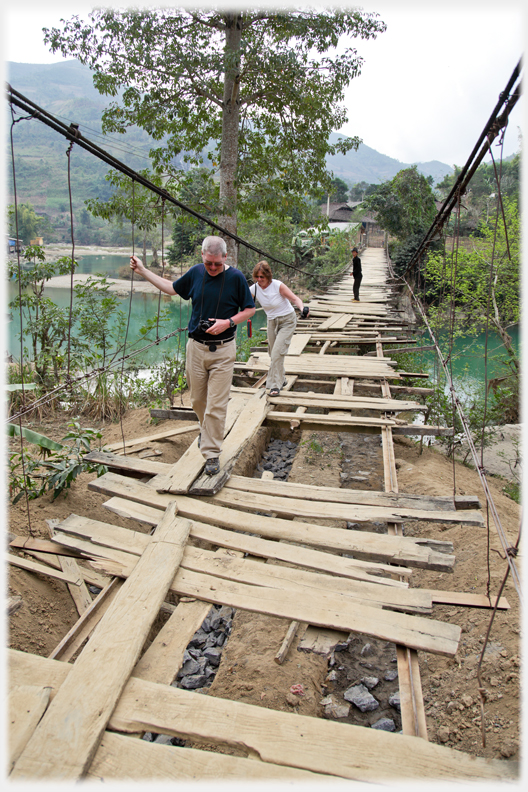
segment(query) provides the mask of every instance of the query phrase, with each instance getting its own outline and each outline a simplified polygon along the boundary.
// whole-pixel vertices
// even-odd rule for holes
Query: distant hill
[[[351,150],[345,155],[335,155],[327,159],[328,166],[333,172],[335,176],[352,185],[362,181],[372,184],[380,183],[390,180],[401,170],[415,164],[419,172],[426,176],[432,176],[435,184],[443,179],[445,175],[453,173],[453,168],[436,160],[424,163],[404,163],[378,152],[363,143],[356,150]],[[346,136],[332,133],[330,140],[334,144],[340,138],[346,138]]]
[[[152,142],[147,134],[139,129],[130,129],[125,136],[114,135],[101,138],[101,115],[110,99],[101,95],[93,86],[91,71],[74,59],[52,64],[39,65],[10,62],[6,64],[7,79],[12,87],[66,123],[79,123],[85,135],[131,167],[137,170],[148,166],[148,152]],[[40,122],[32,120],[15,125],[15,158],[20,201],[32,201],[37,211],[56,217],[58,213],[65,213],[64,205],[67,200],[66,183],[66,141]],[[362,143],[358,150],[328,158],[327,163],[330,170],[349,184],[358,182],[379,183],[393,178],[396,173],[408,165],[378,152]],[[104,178],[109,166],[77,148],[71,165],[74,176],[74,208],[81,209],[87,197],[108,197],[111,189]],[[435,183],[453,170],[443,163],[434,161],[427,163],[417,163],[419,172],[434,177]],[[8,200],[12,201],[10,177],[8,183]],[[332,134],[333,143],[340,136]],[[10,154],[7,159],[10,172]]]

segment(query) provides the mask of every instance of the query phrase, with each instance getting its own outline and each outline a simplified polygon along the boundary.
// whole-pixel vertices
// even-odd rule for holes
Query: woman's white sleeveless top
[[[264,289],[258,284],[253,284],[250,288],[251,295],[256,298],[264,309],[268,319],[277,318],[288,314],[294,312],[294,308],[290,301],[280,294],[280,287],[282,284],[281,280],[272,279],[271,283]]]

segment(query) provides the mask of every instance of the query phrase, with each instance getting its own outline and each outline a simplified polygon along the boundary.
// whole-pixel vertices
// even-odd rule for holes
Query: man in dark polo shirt
[[[255,308],[246,280],[240,271],[226,265],[227,251],[225,241],[218,236],[208,236],[202,242],[202,263],[192,267],[180,278],[173,282],[149,271],[136,256],[131,256],[131,268],[163,292],[171,296],[178,294],[182,299],[191,300],[192,310],[188,326],[189,338],[186,349],[186,377],[190,393],[191,405],[198,417],[200,425],[200,449],[205,461],[205,474],[215,475],[220,469],[219,458],[224,432],[229,396],[236,353],[236,326],[253,316]]]

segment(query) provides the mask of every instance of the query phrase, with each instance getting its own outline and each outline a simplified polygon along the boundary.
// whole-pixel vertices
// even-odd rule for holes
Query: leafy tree
[[[374,193],[363,202],[364,209],[373,211],[377,213],[377,221],[381,227],[401,241],[414,234],[426,231],[434,219],[436,212],[433,192],[431,186],[431,180],[418,173],[417,166],[413,166],[399,172],[392,180],[379,186]]]
[[[456,252],[444,256],[440,254],[429,255],[426,266],[427,297],[431,305],[429,311],[440,327],[449,321],[457,333],[464,334],[481,332],[487,315],[494,330],[498,333],[508,354],[508,359],[514,372],[518,377],[519,369],[518,355],[507,332],[508,326],[516,324],[520,321],[520,222],[518,206],[516,200],[504,200],[506,229],[500,218],[495,232],[495,220],[483,223],[480,229],[480,236],[471,238],[471,247],[460,246]],[[451,290],[454,294],[455,306],[451,311]]]
[[[364,181],[360,181],[362,182],[357,183],[351,188],[349,192],[349,196],[350,200],[354,202],[359,201],[363,201],[367,197],[371,195],[379,188],[379,184],[370,184]]]
[[[331,202],[346,202],[348,198],[348,192],[349,188],[345,181],[339,178],[340,177],[336,177],[331,180],[330,197]],[[328,193],[325,194],[325,201],[328,197]]]
[[[101,93],[115,97],[121,92],[121,103],[114,101],[103,115],[104,130],[122,132],[135,123],[161,144],[151,152],[155,168],[171,170],[175,157],[185,151],[184,161],[200,166],[204,149],[218,173],[220,210],[218,222],[232,232],[237,231],[237,214],[247,218],[261,211],[289,213],[316,187],[329,188],[325,156],[359,146],[359,138],[341,138],[335,146],[328,143],[331,130],[342,128],[347,114],[341,105],[344,89],[360,71],[362,60],[351,46],[338,53],[336,49],[342,35],[370,39],[387,28],[377,14],[337,9],[281,11],[165,8],[152,10],[94,10],[86,23],[74,17],[59,28],[45,29],[45,40],[53,51],[74,57],[94,70],[94,84]],[[230,258],[236,263],[236,243],[227,239]]]
[[[95,216],[108,220],[116,221],[120,227],[125,221],[142,233],[143,251],[143,262],[146,263],[146,246],[149,235],[156,230],[161,220],[166,218],[168,213],[172,213],[172,205],[163,205],[160,196],[139,184],[134,183],[127,177],[118,171],[110,170],[106,177],[116,190],[109,200],[93,199],[87,199],[85,203],[89,211]],[[148,178],[161,187],[161,177],[156,175],[150,175],[144,170],[139,174]]]
[[[17,219],[18,223],[18,238],[22,240],[23,244],[29,245],[31,239],[37,237],[44,221],[35,212],[33,206],[29,203],[22,203],[17,205],[17,217],[15,220],[15,205],[8,205],[9,231],[10,236],[16,237]]]

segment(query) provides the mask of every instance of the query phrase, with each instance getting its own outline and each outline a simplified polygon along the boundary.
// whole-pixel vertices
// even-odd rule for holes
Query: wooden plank
[[[235,530],[246,531],[250,527],[251,532],[270,538],[282,539],[344,552],[377,561],[389,561],[406,566],[420,566],[446,571],[451,570],[454,564],[454,557],[429,549],[436,544],[429,542],[430,547],[411,537],[391,537],[359,531],[339,529],[288,520],[253,515],[249,526],[246,513],[204,502],[200,499],[156,493],[151,487],[115,474],[108,473],[89,483],[88,488],[108,494],[128,498],[133,501],[164,509],[171,500],[175,500],[179,512],[182,516]]]
[[[211,609],[211,604],[198,600],[190,602],[180,602],[175,609],[152,643],[134,667],[133,673],[135,677],[162,684],[171,685],[174,681],[183,663],[184,652],[190,640],[202,624]]]
[[[502,781],[516,778],[516,769],[507,762],[472,756],[457,750],[409,737],[323,719],[294,714],[208,696],[201,697],[198,708],[196,693],[132,678],[128,683],[109,722],[109,728],[117,731],[135,733],[146,730],[190,739],[208,744],[226,745],[243,749],[262,761],[324,773],[357,781],[394,783],[394,779],[414,779],[422,784],[425,778],[439,782],[449,780],[474,782],[480,779]],[[9,685],[32,684],[60,689],[73,669],[67,664],[8,649]]]
[[[80,616],[86,610],[91,607],[92,602],[92,598],[84,581],[79,567],[75,559],[71,557],[58,555],[53,557],[58,561],[63,572],[81,580],[80,585],[67,584],[69,590],[77,610]],[[59,520],[54,519],[47,520],[48,530],[51,537],[53,534],[53,527]]]
[[[28,571],[45,575],[73,585],[80,586],[82,581],[80,577],[76,578],[69,574],[56,570],[52,568],[21,557],[10,554],[6,554],[6,560],[13,565]]]
[[[289,393],[275,397],[269,397],[269,403],[294,407],[300,406],[311,407],[321,407],[327,409],[349,410],[356,409],[388,412],[423,411],[427,409],[426,405],[413,402],[394,399],[373,398],[344,395],[315,394],[311,396],[306,393]]]
[[[359,599],[368,604],[380,604],[384,606],[410,612],[429,612],[432,607],[432,598],[419,589],[389,587],[377,582],[373,583],[308,571],[288,566],[263,564],[250,559],[239,559],[236,554],[222,550],[218,552],[188,546],[185,550],[181,564],[181,568],[251,585],[271,588],[309,591],[317,591],[324,600],[329,592],[336,604],[343,599]],[[135,562],[138,552],[124,551],[119,538],[123,533],[116,527],[94,521],[89,526],[83,521],[78,528],[70,519],[65,527],[67,533],[74,534],[74,539],[58,530],[57,540],[77,546],[96,562],[101,558],[107,558],[128,567]],[[88,538],[81,539],[79,534]]]
[[[174,781],[212,783],[222,781],[261,782],[274,780],[278,782],[328,782],[333,778],[326,775],[242,757],[225,755],[187,747],[170,746],[134,740],[124,735],[106,731],[86,778],[95,781],[143,782],[148,784]]]
[[[12,778],[79,779],[86,773],[117,701],[137,660],[147,633],[158,611],[181,560],[190,529],[190,522],[176,517],[176,507],[169,506],[148,546],[110,608],[98,625],[90,641],[90,651],[81,653],[72,671],[51,704],[15,765]]]
[[[187,492],[204,467],[205,461],[200,451],[197,438],[168,472],[157,475],[151,482],[152,486],[161,491],[168,491]],[[235,394],[229,401],[226,420],[225,433],[229,431],[235,422],[247,401],[248,397],[243,394]]]
[[[403,734],[422,738],[424,740],[428,740],[426,719],[421,684],[417,652],[409,648],[397,645],[398,674],[400,697],[400,705],[402,717],[402,730]]]
[[[253,439],[263,422],[270,407],[266,397],[266,390],[258,390],[245,405],[228,434],[224,440],[219,458],[220,464],[220,472],[215,476],[203,475],[196,479],[189,489],[190,494],[203,496],[215,494],[227,481],[236,462],[241,452]],[[179,492],[179,486],[168,486],[166,492]]]
[[[436,496],[418,495],[407,493],[389,493],[367,490],[349,490],[341,488],[312,485],[277,480],[267,481],[236,475],[232,476],[225,488],[252,492],[259,494],[275,495],[285,497],[301,498],[305,500],[338,501],[342,503],[361,504],[379,506],[384,505],[393,508],[415,508],[431,510],[478,509],[482,507],[477,496]]]
[[[291,497],[284,498],[277,496],[260,493],[257,501],[254,493],[226,488],[211,499],[211,503],[247,510],[272,511],[282,516],[286,516],[325,519],[340,519],[349,521],[368,522],[376,520],[398,522],[408,519],[425,520],[429,522],[444,522],[460,523],[484,526],[484,521],[480,512],[430,511],[408,508],[395,508],[383,506],[367,506],[327,501],[306,501]]]
[[[122,581],[114,577],[100,592],[93,601],[90,608],[86,610],[61,640],[49,656],[52,659],[69,661],[84,642],[93,632],[95,628],[114,600],[122,585]]]
[[[166,463],[157,462],[153,460],[123,456],[118,454],[95,450],[88,453],[82,458],[86,461],[107,466],[110,470],[122,470],[126,471],[130,474],[155,476],[160,475],[164,475],[170,470],[172,466]]]
[[[295,333],[292,338],[288,351],[288,355],[300,355],[308,343],[310,339],[310,333],[302,333],[304,334]]]
[[[402,644],[418,650],[452,656],[457,652],[461,629],[456,625],[373,606],[358,600],[299,589],[299,597],[284,596],[290,589],[271,588],[255,586],[180,568],[171,585],[171,590],[180,595],[193,597],[213,603],[301,622],[305,622],[326,628],[363,633],[384,640]],[[94,563],[96,567],[124,577],[133,573],[134,561],[128,564],[102,559]]]
[[[35,729],[42,716],[46,710],[50,700],[51,687],[22,684],[11,687],[8,698],[8,746],[7,771],[9,775]]]
[[[191,536],[196,539],[207,541],[219,546],[239,550],[254,556],[299,564],[305,567],[359,580],[367,580],[373,582],[381,582],[385,585],[398,586],[404,585],[382,575],[393,574],[395,568],[389,564],[383,564],[340,556],[305,547],[290,545],[220,528],[193,520]],[[135,504],[125,499],[114,497],[103,505],[116,514],[143,522],[148,521],[153,525],[157,525],[161,514],[159,510],[142,504]],[[397,567],[401,576],[410,577],[413,570],[401,567]],[[63,525],[71,519],[72,515]]]
[[[199,426],[195,425],[188,427],[171,428],[154,434],[132,439],[125,438],[125,445],[123,448],[123,440],[117,442],[108,444],[104,444],[104,450],[110,452],[116,452],[130,449],[138,445],[143,445],[147,443],[169,439],[179,435],[199,430]]]
[[[274,658],[274,660],[278,665],[282,664],[295,638],[298,629],[300,625],[300,623],[296,621],[291,621],[285,636],[277,653]]]

